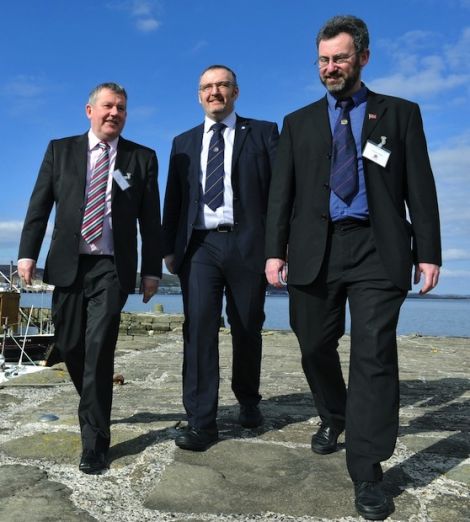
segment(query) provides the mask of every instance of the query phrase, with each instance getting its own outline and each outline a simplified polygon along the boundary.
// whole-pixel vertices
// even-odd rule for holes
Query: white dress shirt
[[[233,212],[233,191],[231,179],[233,148],[235,135],[236,117],[235,111],[233,112],[220,122],[225,124],[226,128],[223,133],[224,143],[224,201],[223,205],[214,211],[205,204],[201,197],[198,217],[194,227],[198,229],[213,229],[220,225],[224,224],[233,225],[234,221]],[[206,116],[204,123],[204,130],[201,149],[200,163],[201,167],[201,176],[200,181],[202,188],[202,193],[204,193],[206,178],[207,161],[210,141],[214,132],[211,128],[216,122]]]
[[[113,255],[114,251],[112,231],[111,208],[111,195],[113,178],[111,173],[114,171],[119,137],[107,142],[109,146],[109,169],[108,182],[106,191],[105,212],[102,235],[94,242],[89,244],[81,237],[80,239],[79,254],[106,255]],[[84,205],[86,204],[91,178],[96,163],[101,153],[101,150],[98,145],[102,141],[96,136],[90,128],[88,135],[87,170],[85,197]]]

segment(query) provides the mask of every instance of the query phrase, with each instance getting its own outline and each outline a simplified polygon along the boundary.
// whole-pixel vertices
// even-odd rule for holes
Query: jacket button
[[[321,219],[323,220],[327,220],[328,218],[327,214],[321,214]]]
[[[330,188],[329,183],[324,183],[323,186],[325,189],[329,189]]]

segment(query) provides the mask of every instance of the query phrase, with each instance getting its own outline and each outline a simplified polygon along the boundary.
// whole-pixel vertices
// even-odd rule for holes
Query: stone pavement
[[[265,331],[262,382],[264,426],[254,430],[242,429],[237,423],[238,408],[230,388],[230,334],[222,328],[220,357],[221,375],[219,418],[221,441],[203,453],[186,452],[175,447],[173,439],[184,424],[184,412],[181,402],[181,379],[182,343],[180,330],[149,336],[120,336],[115,370],[125,377],[125,385],[115,385],[110,472],[100,476],[86,476],[77,471],[80,443],[76,414],[77,396],[62,365],[32,375],[19,377],[0,386],[0,521],[62,522],[73,521],[171,521],[175,522],[218,521],[264,521],[341,522],[361,520],[354,510],[352,486],[347,474],[344,447],[332,455],[320,456],[310,452],[310,439],[319,422],[300,364],[298,345],[292,333]],[[470,389],[470,338],[399,337],[401,376],[400,432],[395,454],[384,465],[386,490],[394,498],[395,510],[389,521],[436,522],[470,521],[470,437],[469,433]],[[344,337],[340,349],[343,362],[347,367],[349,338]],[[55,414],[58,420],[45,421],[44,414]]]

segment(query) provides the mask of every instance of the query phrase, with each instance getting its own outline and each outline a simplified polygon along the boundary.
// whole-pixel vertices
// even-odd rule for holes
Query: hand
[[[165,264],[168,271],[172,274],[176,273],[175,272],[174,264],[175,262],[175,256],[174,254],[170,254],[166,256],[165,255],[164,260]]]
[[[421,294],[425,294],[437,286],[439,278],[440,269],[438,265],[427,263],[420,263],[415,265],[414,284],[418,284],[421,279],[421,274],[425,275],[424,276],[424,282],[422,287],[419,292]]]
[[[284,259],[275,258],[271,258],[266,261],[265,272],[268,283],[278,288],[284,286],[280,281],[286,281],[287,275],[287,264]]]
[[[146,277],[142,277],[141,290],[143,293],[143,302],[146,303],[158,292],[159,284],[160,280]]]
[[[20,278],[23,279],[26,285],[31,285],[32,281],[35,276],[36,268],[36,261],[31,259],[23,259],[18,261],[17,271]]]

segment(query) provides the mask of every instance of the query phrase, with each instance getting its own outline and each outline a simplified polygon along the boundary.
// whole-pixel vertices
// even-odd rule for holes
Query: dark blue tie
[[[351,98],[336,102],[341,108],[341,112],[334,128],[330,178],[330,187],[343,201],[347,201],[357,190],[358,186],[357,163],[357,154],[355,141],[352,132],[350,120],[350,110],[354,104]]]
[[[214,211],[218,208],[223,205],[224,199],[224,143],[223,132],[226,127],[224,123],[215,123],[211,128],[213,131],[209,146],[206,175],[204,198],[204,203]]]

